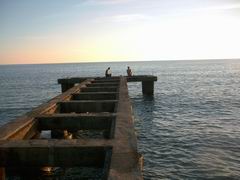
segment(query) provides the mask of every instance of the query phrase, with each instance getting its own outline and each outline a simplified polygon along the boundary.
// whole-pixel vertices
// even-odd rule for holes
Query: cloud
[[[97,21],[100,22],[105,22],[122,23],[128,23],[143,21],[147,21],[151,19],[151,17],[147,15],[141,14],[120,14],[122,15],[117,15],[109,17],[103,17],[97,18]]]
[[[112,17],[112,21],[115,22],[129,22],[138,21],[142,21],[149,20],[150,18],[150,17],[145,15],[139,14],[125,14],[123,15],[117,15]]]
[[[228,4],[217,6],[208,7],[195,9],[194,11],[216,11],[229,10],[240,9],[240,3],[237,3],[233,4]]]
[[[56,35],[24,35],[22,36],[17,36],[16,38],[17,40],[32,41],[43,41],[51,39],[56,39],[60,37]]]
[[[80,4],[77,5],[108,5],[121,4],[131,2],[136,0],[86,0],[84,1]]]

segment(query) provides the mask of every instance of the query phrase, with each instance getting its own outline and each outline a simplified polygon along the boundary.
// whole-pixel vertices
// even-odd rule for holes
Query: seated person
[[[132,76],[132,71],[128,65],[127,72],[127,76]]]
[[[111,77],[112,73],[111,74],[111,70],[109,66],[105,72],[105,77]]]

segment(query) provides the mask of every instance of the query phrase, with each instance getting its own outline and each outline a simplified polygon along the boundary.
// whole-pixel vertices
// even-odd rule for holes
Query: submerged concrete
[[[5,170],[19,169],[25,171],[32,166],[36,168],[51,167],[71,167],[75,166],[92,167],[102,167],[104,172],[103,179],[119,180],[126,179],[143,179],[142,174],[142,157],[137,150],[137,139],[135,134],[131,103],[129,98],[126,77],[115,77],[113,78],[102,78],[84,79],[80,84],[76,85],[73,83],[64,87],[65,92],[23,116],[7,124],[0,128],[0,179],[4,179],[6,175]],[[83,131],[97,131],[101,133],[102,137],[97,139],[93,137],[74,139],[78,130]],[[52,133],[52,139],[41,139],[41,132],[49,129]]]

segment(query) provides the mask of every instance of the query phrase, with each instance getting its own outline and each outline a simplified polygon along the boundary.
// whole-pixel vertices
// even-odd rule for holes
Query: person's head
[[[128,66],[127,68],[129,69],[131,67]]]
[[[110,69],[110,67],[107,68]]]

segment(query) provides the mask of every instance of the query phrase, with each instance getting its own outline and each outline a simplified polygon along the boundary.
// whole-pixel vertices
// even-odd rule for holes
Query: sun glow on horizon
[[[125,61],[183,59],[217,59],[240,58],[240,50],[238,44],[240,41],[240,23],[239,19],[240,15],[239,11],[240,7],[239,3],[220,4],[216,3],[211,6],[204,6],[200,3],[198,8],[190,3],[187,7],[183,7],[176,2],[176,6],[173,6],[165,1],[152,1],[152,5],[143,1],[137,4],[134,0],[118,1],[109,0],[107,1],[92,1],[84,4],[68,4],[64,11],[62,7],[65,3],[61,2],[55,11],[55,15],[51,9],[47,10],[49,16],[35,15],[31,9],[24,7],[27,5],[33,5],[32,1],[24,0],[25,6],[14,1],[12,4],[2,0],[0,19],[3,23],[4,27],[0,32],[0,38],[2,43],[0,45],[0,64],[21,64],[44,63],[83,62],[118,61]],[[21,7],[18,13],[22,13],[23,10],[30,11],[19,17],[9,14],[17,5]],[[18,26],[20,23],[15,21],[25,18],[26,27]],[[27,17],[25,16],[33,13],[35,17]],[[16,20],[10,23],[11,18]],[[130,7],[125,7],[127,2]],[[33,26],[39,23],[38,27]],[[206,0],[203,2],[211,2]],[[135,4],[136,8],[132,8]]]

